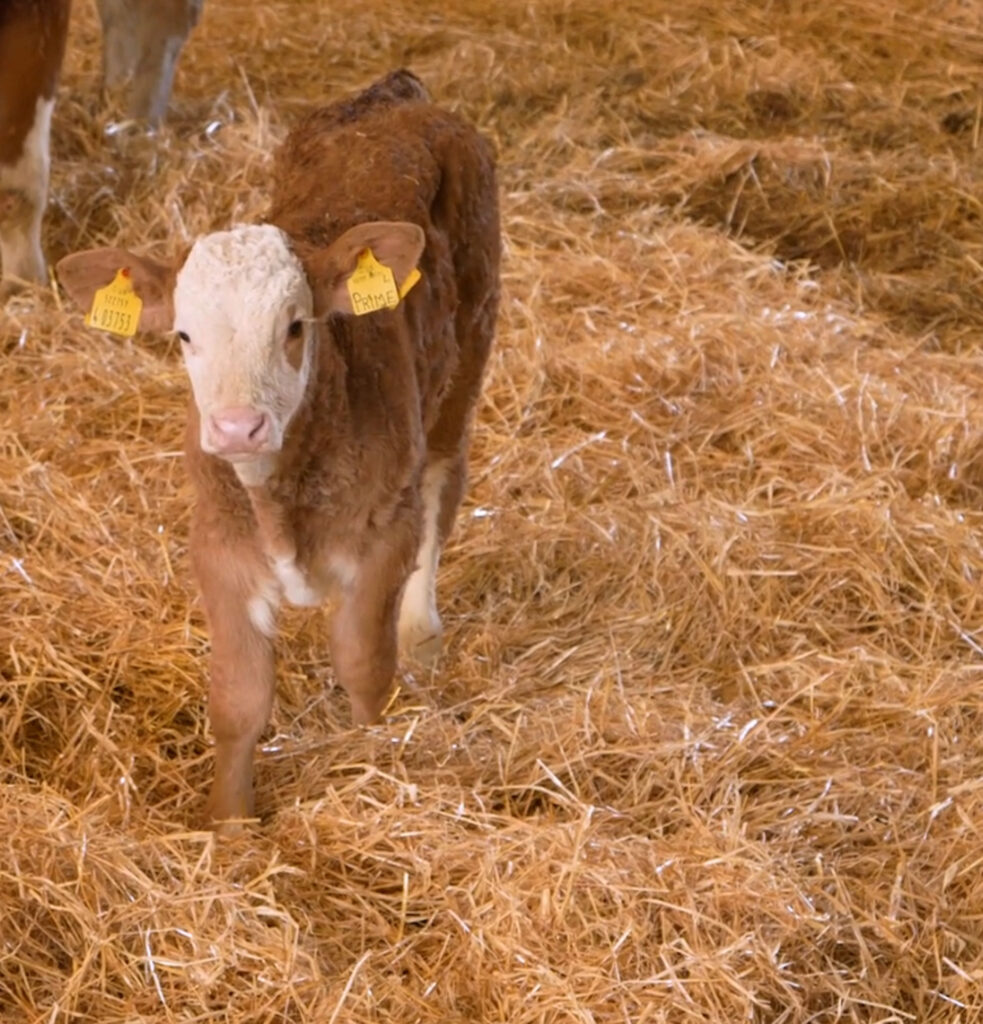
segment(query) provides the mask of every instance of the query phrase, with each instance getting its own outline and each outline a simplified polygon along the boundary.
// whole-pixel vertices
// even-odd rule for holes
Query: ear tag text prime
[[[400,298],[392,269],[378,262],[370,249],[366,249],[360,255],[355,269],[348,278],[347,287],[353,310],[356,315],[363,315],[383,309],[392,309],[398,306]]]
[[[121,268],[111,283],[95,292],[91,308],[84,320],[86,326],[103,330],[128,338],[135,336],[143,303],[134,290],[128,269]]]

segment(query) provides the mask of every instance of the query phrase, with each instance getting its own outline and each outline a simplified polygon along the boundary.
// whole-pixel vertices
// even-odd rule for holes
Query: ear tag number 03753
[[[371,250],[366,248],[359,256],[356,267],[348,279],[347,286],[353,312],[357,315],[363,315],[383,309],[393,309],[420,278],[420,272],[415,268],[409,274],[401,289],[397,288],[394,275],[391,268],[378,262]]]
[[[125,337],[132,337],[136,332],[143,303],[134,291],[129,270],[124,268],[119,270],[111,283],[95,292],[91,308],[84,321],[87,326],[103,330]]]

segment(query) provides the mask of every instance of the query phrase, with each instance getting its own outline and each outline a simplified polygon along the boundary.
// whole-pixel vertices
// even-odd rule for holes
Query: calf
[[[65,48],[71,0],[0,0],[0,273],[0,297],[11,290],[16,280],[44,282],[47,271],[39,236],[47,196],[50,164],[49,137],[55,89]],[[125,88],[129,93],[128,113],[132,116],[157,121],[167,106],[177,55],[200,12],[202,0],[98,0],[104,31],[104,76],[106,88]]]
[[[83,306],[124,267],[143,302],[140,327],[177,330],[193,392],[186,434],[186,461],[197,495],[190,540],[191,558],[211,632],[210,718],[215,739],[215,774],[208,807],[214,823],[252,815],[252,752],[270,713],[274,690],[273,641],[278,604],[314,605],[331,598],[330,649],[335,675],[349,695],[355,723],[370,723],[381,715],[391,690],[398,650],[427,663],[440,649],[441,623],[434,598],[438,557],[462,496],[470,422],[493,336],[499,289],[500,233],[493,157],[486,141],[461,119],[431,104],[415,76],[399,70],[354,98],[313,112],[290,134],[277,155],[270,222],[206,235],[197,240],[179,269],[118,249],[88,251],[64,258],[57,270],[66,290]],[[382,308],[359,284],[370,256],[392,271],[390,308]]]

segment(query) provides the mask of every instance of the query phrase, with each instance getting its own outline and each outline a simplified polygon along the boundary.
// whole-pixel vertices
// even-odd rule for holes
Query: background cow
[[[179,55],[187,37],[199,18],[204,0],[97,0],[104,35],[103,58],[104,88],[112,95],[120,94],[123,106],[130,117],[157,122],[165,115]]]
[[[50,164],[49,137],[56,85],[64,53],[70,13],[70,0],[5,0],[0,5],[0,276],[0,298],[18,281],[44,282],[46,269],[40,235],[42,218],[47,198]],[[201,11],[202,0],[98,0],[104,32],[104,85],[108,91],[126,93],[128,115],[154,122],[164,116],[179,51]]]

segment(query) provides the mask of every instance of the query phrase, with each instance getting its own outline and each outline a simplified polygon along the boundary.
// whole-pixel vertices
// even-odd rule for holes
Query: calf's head
[[[204,451],[232,462],[245,483],[261,482],[272,472],[286,432],[305,396],[320,338],[317,324],[331,313],[353,315],[347,284],[361,253],[370,248],[380,262],[390,267],[398,284],[406,280],[418,262],[424,243],[423,229],[406,222],[371,222],[351,228],[328,247],[305,249],[302,260],[283,231],[272,225],[243,226],[201,237],[178,268],[120,249],[89,250],[66,257],[58,264],[58,275],[68,294],[86,310],[90,307],[96,290],[111,282],[119,269],[128,268],[133,288],[143,302],[139,329],[177,332],[200,418],[200,444]]]
[[[200,416],[202,450],[238,462],[280,450],[285,431],[304,397],[312,363],[313,297],[304,268],[279,229],[271,226],[254,226],[209,235],[197,240],[177,275],[173,292],[174,322]]]

